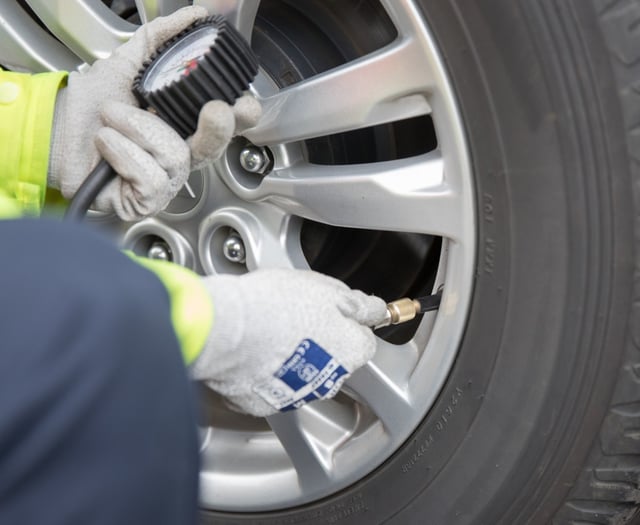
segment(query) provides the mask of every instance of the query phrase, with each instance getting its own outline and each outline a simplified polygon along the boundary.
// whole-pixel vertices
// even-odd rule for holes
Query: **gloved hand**
[[[225,396],[232,409],[257,416],[263,416],[296,408],[312,400],[329,398],[335,395],[346,378],[373,357],[376,347],[376,339],[370,327],[384,320],[387,306],[382,299],[352,290],[336,279],[312,271],[271,269],[261,270],[240,276],[222,275],[208,277],[203,280],[212,297],[214,308],[214,323],[206,346],[191,368],[192,378],[205,381],[214,390]]]
[[[208,15],[205,8],[191,6],[177,11],[170,16],[156,19],[138,29],[129,41],[115,50],[109,58],[98,60],[86,72],[69,74],[67,86],[60,91],[56,103],[48,179],[49,186],[60,190],[65,198],[71,198],[102,156],[120,176],[111,181],[97,197],[92,209],[108,212],[114,211],[123,221],[137,220],[163,210],[184,184],[190,172],[219,157],[233,136],[256,124],[261,112],[260,104],[250,95],[242,96],[233,107],[221,101],[208,102],[201,111],[197,130],[187,143],[162,119],[137,107],[138,103],[131,90],[134,78],[144,63],[160,45],[198,19]]]

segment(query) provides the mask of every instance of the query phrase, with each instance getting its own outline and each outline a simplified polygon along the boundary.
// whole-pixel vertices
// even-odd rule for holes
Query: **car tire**
[[[370,523],[419,524],[630,523],[638,513],[640,470],[640,267],[638,263],[640,187],[640,3],[636,0],[484,0],[478,1],[422,0],[419,7],[435,37],[455,91],[470,147],[477,195],[478,254],[474,292],[465,334],[454,366],[437,402],[404,446],[374,472],[343,491],[315,503],[277,512],[242,514],[202,511],[203,524],[355,524]]]

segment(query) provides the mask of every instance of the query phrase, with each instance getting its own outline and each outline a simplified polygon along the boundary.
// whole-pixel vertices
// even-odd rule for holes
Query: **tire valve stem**
[[[384,320],[373,328],[376,329],[391,325],[395,325],[407,322],[412,320],[418,315],[439,309],[442,293],[440,290],[437,294],[419,297],[414,299],[406,298],[402,298],[391,302],[387,304],[387,314]]]

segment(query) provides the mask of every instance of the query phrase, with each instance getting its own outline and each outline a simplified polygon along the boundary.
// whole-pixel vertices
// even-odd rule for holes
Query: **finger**
[[[109,101],[104,104],[101,112],[102,120],[107,127],[115,129],[151,155],[164,170],[171,181],[171,188],[177,192],[181,188],[188,177],[190,169],[190,152],[189,147],[176,131],[159,117],[149,112],[121,102]]]
[[[338,308],[344,316],[354,320],[362,325],[369,327],[378,325],[386,318],[387,312],[386,303],[380,298],[372,295],[368,295],[359,290],[350,290],[343,294],[343,300],[338,303]]]
[[[139,28],[128,42],[116,50],[115,54],[133,61],[139,67],[163,44],[186,28],[195,21],[208,16],[208,11],[202,6],[189,6],[179,9],[170,15],[157,18]]]
[[[258,122],[262,114],[262,107],[256,98],[250,94],[246,94],[239,98],[233,106],[233,111],[236,121],[235,135],[240,134],[246,130],[255,126]]]
[[[235,125],[235,118],[232,110],[229,105],[222,101],[216,101],[211,101],[204,105],[200,112],[196,131],[189,141],[188,140],[191,150],[192,162],[196,165],[215,160],[220,157],[224,150],[228,145],[232,137]]]
[[[243,414],[248,414],[255,417],[264,417],[272,415],[278,412],[278,410],[269,405],[256,394],[251,393],[249,394],[223,396],[223,401],[228,408],[236,412]]]
[[[360,324],[354,320],[348,320],[342,331],[343,335],[342,340],[342,347],[333,354],[344,368],[350,373],[354,372],[373,358],[377,349],[377,339],[372,330],[366,326]]]
[[[96,136],[96,146],[101,155],[113,168],[120,177],[119,183],[112,186],[104,199],[95,199],[100,206],[106,199],[120,217],[139,217],[152,215],[163,209],[175,194],[170,187],[169,179],[165,171],[150,154],[119,132],[111,128],[102,128]]]

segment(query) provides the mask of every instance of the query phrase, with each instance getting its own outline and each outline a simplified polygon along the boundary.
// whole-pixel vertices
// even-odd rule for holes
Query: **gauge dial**
[[[133,92],[143,108],[150,109],[172,126],[184,139],[196,131],[200,109],[210,100],[221,100],[231,105],[248,89],[258,70],[258,61],[247,42],[222,16],[212,16],[201,19],[162,45],[139,72],[133,83]]]
[[[195,30],[166,49],[151,66],[143,80],[145,90],[152,92],[161,89],[174,82],[178,81],[197,67],[200,60],[213,46],[218,36],[219,31],[217,27],[211,26],[204,26]]]

